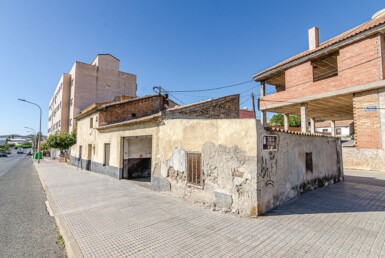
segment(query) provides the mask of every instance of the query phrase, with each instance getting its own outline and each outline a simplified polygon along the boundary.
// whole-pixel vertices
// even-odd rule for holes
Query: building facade
[[[315,132],[318,133],[327,134],[332,135],[333,134],[337,136],[344,137],[348,137],[354,135],[354,121],[352,120],[344,120],[340,121],[335,121],[335,123],[330,122],[332,121],[316,122],[315,125]],[[334,125],[335,127],[332,126]]]
[[[91,64],[84,63],[76,61],[69,73],[64,73],[61,77],[57,85],[49,104],[48,121],[48,135],[58,132],[72,132],[74,125],[74,117],[80,113],[80,111],[95,102],[103,102],[111,100],[116,96],[125,95],[135,97],[137,89],[136,79],[136,75],[120,71],[120,60],[111,55],[107,54],[98,54]]]
[[[385,169],[384,155],[385,145],[385,43],[385,11],[383,10],[373,15],[371,20],[322,43],[319,42],[319,29],[315,27],[309,30],[309,49],[297,55],[254,75],[253,80],[260,82],[261,90],[259,101],[259,108],[261,112],[262,123],[266,124],[266,112],[271,112],[284,114],[287,129],[289,115],[298,115],[301,119],[301,132],[315,132],[315,123],[317,119],[331,121],[331,127],[335,129],[335,121],[344,120],[354,120],[355,149],[346,150],[345,167],[358,168]],[[266,95],[265,85],[275,86],[276,93]],[[353,156],[355,160],[353,165],[351,161]],[[332,134],[336,134],[333,129]]]

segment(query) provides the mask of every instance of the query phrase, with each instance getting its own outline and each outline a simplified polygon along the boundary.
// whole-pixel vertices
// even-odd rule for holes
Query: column
[[[334,136],[336,135],[335,130],[335,122],[333,119],[331,122],[331,135]]]
[[[267,124],[267,116],[266,111],[261,111],[261,122],[263,126],[266,126]],[[261,98],[265,96],[265,82],[260,82],[260,98]]]
[[[310,118],[310,132],[314,134],[315,132],[315,118],[311,117],[313,118]]]
[[[287,114],[283,114],[284,118],[284,129],[285,131],[289,130],[289,115]]]
[[[265,91],[265,82],[260,82],[260,97],[266,96],[265,95],[266,92]]]
[[[300,106],[300,111],[301,127],[301,132],[306,133],[307,131],[307,121],[308,123],[307,115],[307,111],[308,107],[307,103],[302,103]]]
[[[267,116],[266,111],[261,111],[261,122],[263,126],[266,126],[267,124]]]

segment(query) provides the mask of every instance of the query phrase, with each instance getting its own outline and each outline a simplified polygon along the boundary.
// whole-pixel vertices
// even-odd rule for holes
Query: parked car
[[[9,149],[8,151],[7,149],[6,154],[12,154],[12,153]]]
[[[24,150],[22,148],[18,148],[17,153],[18,154],[24,154]]]
[[[32,153],[33,155],[32,150],[28,150],[26,154],[28,155],[32,155]]]
[[[0,151],[0,157],[7,157],[7,155],[5,151]]]

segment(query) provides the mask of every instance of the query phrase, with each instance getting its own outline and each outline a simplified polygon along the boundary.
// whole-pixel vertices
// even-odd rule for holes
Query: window
[[[334,76],[338,76],[338,65],[337,58],[339,54],[337,51],[333,53],[318,59],[312,61],[313,71],[313,80],[314,82]]]
[[[328,131],[328,129],[322,129],[322,132],[327,133]]]
[[[109,166],[110,162],[110,145],[109,143],[105,143],[104,148],[104,166]]]
[[[277,148],[278,137],[275,135],[265,135],[267,136],[263,136],[263,150],[276,150]]]
[[[90,128],[93,128],[93,117],[91,117],[90,120]]]
[[[73,125],[72,124],[72,119],[70,117],[69,122],[69,126]]]
[[[131,117],[135,118],[136,117],[136,113],[131,113]]]
[[[187,153],[187,183],[192,185],[199,186],[203,186],[202,170],[201,165],[202,167],[201,160],[201,154],[199,153]]]
[[[73,104],[73,98],[71,98],[70,101],[70,106],[74,105]]]
[[[336,128],[336,135],[341,135],[341,128]]]
[[[306,152],[306,172],[313,172],[313,167],[312,156],[312,152]]]
[[[74,79],[72,79],[71,82],[71,87],[72,87],[74,83]]]
[[[82,147],[80,144],[79,149],[79,159],[82,159]]]

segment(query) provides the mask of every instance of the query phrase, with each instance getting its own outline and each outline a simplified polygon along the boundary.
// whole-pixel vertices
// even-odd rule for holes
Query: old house
[[[151,183],[151,189],[159,191],[167,191],[189,200],[202,202],[215,206],[219,209],[234,210],[243,215],[257,215],[268,211],[302,192],[343,180],[340,138],[298,133],[289,133],[276,129],[265,129],[259,121],[253,118],[240,118],[239,95],[233,95],[199,102],[183,106],[175,105],[163,95],[153,95],[106,103],[94,104],[82,111],[77,117],[77,144],[71,148],[71,164],[120,179],[132,180],[138,178],[147,178]]]
[[[258,73],[253,76],[254,80],[260,82],[261,88],[259,103],[263,124],[266,124],[266,112],[272,112],[284,114],[287,128],[289,115],[298,115],[301,119],[301,132],[315,132],[315,121],[319,119],[330,121],[332,128],[336,128],[335,121],[346,120],[354,120],[355,148],[344,149],[344,168],[361,168],[381,170],[385,170],[385,50],[385,9],[373,15],[372,19],[360,25],[324,42],[319,42],[319,29],[315,27],[310,29],[308,33],[309,49],[280,63]],[[275,93],[266,96],[266,84],[275,87]],[[331,134],[335,135],[336,131],[332,129]]]

